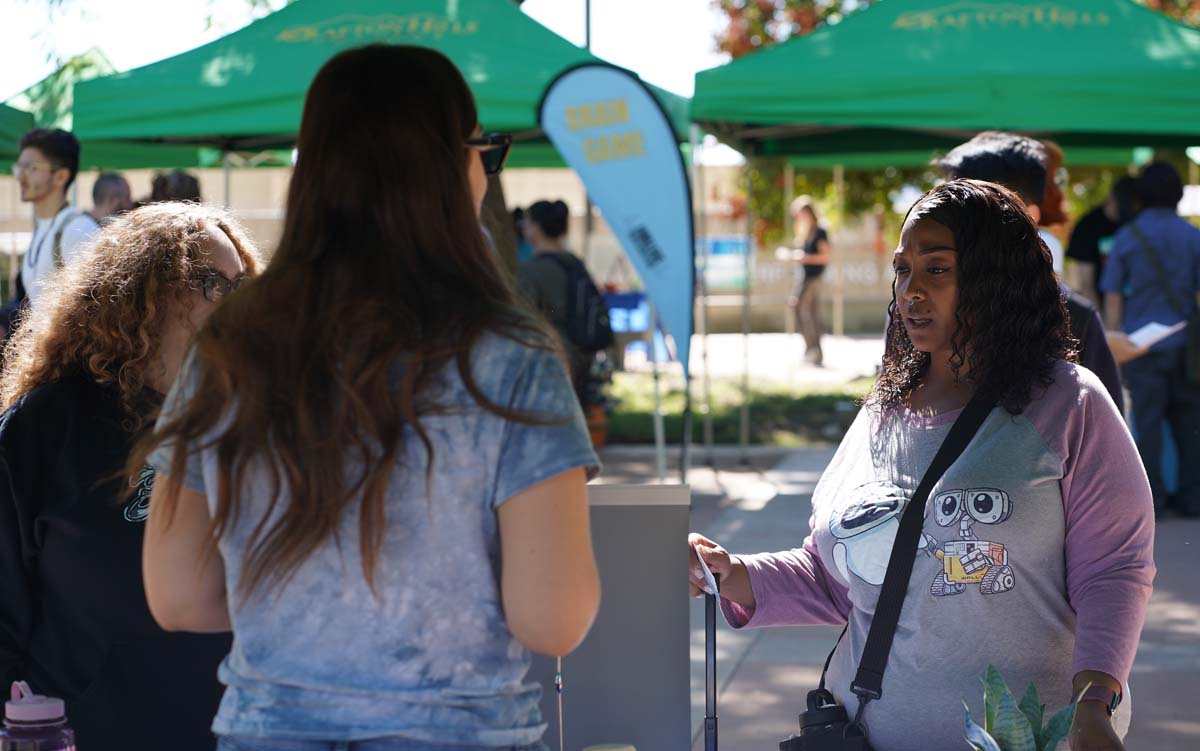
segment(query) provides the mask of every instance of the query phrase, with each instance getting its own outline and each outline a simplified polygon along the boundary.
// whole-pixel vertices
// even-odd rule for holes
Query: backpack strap
[[[578,271],[578,266],[583,263],[571,253],[564,251],[555,251],[553,252],[537,254],[533,260],[543,259],[551,261],[569,275]]]
[[[61,221],[54,237],[53,251],[54,265],[56,269],[61,268],[63,264],[62,255],[62,238],[66,228],[84,213],[76,209],[68,207],[65,211],[67,217]]]

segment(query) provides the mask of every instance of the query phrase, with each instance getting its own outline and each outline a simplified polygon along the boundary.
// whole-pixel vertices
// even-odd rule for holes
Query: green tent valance
[[[7,103],[23,115],[13,122],[18,128],[11,131],[0,124],[0,155],[8,148],[15,149],[20,136],[33,127],[73,129],[73,86],[80,82],[115,72],[111,62],[96,48],[68,60],[54,73],[11,98]],[[185,146],[88,140],[81,142],[80,170],[110,170],[154,168],[220,167],[222,155],[215,150]]]
[[[848,170],[876,171],[889,168],[918,168],[930,165],[932,160],[948,151],[955,144],[951,144],[947,149],[886,152],[869,152],[810,154],[786,157],[788,163],[796,168],[807,169],[830,170],[839,165]],[[1101,148],[1073,147],[1064,151],[1064,164],[1068,167],[1127,167],[1136,163],[1134,150],[1129,148]]]
[[[75,89],[75,129],[80,138],[115,141],[152,141],[203,144],[223,149],[277,147],[291,144],[298,129],[305,93],[315,73],[331,56],[344,49],[376,42],[425,45],[442,51],[459,66],[476,96],[481,122],[486,129],[511,132],[526,140],[540,135],[535,108],[544,89],[557,74],[572,66],[597,59],[529,18],[512,3],[495,0],[300,0],[215,42],[143,68],[79,83]],[[681,138],[687,138],[688,101],[660,89],[656,93],[671,116]],[[403,86],[403,81],[380,81],[379,96],[388,96],[388,88]]]
[[[0,169],[7,173],[18,156],[18,143],[22,135],[34,127],[34,117],[29,113],[0,103]]]
[[[809,155],[944,150],[981,129],[1008,129],[1054,139],[1065,147],[1187,146],[1200,141],[1200,32],[1126,0],[888,0],[821,30],[698,74],[692,107],[693,119],[729,140],[754,142],[756,153]]]

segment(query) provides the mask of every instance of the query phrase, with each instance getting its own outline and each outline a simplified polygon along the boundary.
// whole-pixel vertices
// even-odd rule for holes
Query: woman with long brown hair
[[[561,656],[581,642],[598,607],[599,588],[588,528],[585,481],[598,464],[554,337],[523,307],[486,243],[478,221],[488,173],[500,170],[509,139],[481,134],[472,94],[453,63],[429,48],[378,45],[342,52],[318,71],[306,98],[282,239],[265,273],[208,321],[146,448],[158,472],[145,551],[147,595],[156,618],[169,630],[234,630],[234,648],[219,672],[227,691],[213,726],[224,749],[543,748],[538,687],[524,681],[532,650]]]
[[[102,231],[91,247],[48,282],[7,347],[0,397],[6,411],[0,421],[0,686],[26,679],[37,692],[63,698],[81,748],[103,750],[164,748],[211,751],[215,742],[207,726],[221,696],[215,670],[230,646],[226,635],[167,634],[155,623],[146,604],[140,554],[153,474],[147,467],[124,473],[134,442],[154,416],[184,359],[191,335],[228,292],[256,270],[255,250],[235,222],[225,213],[196,205],[162,204],[123,215]]]

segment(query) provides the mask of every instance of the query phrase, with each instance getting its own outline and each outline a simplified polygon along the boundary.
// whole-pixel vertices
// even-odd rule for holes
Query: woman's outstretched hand
[[[721,596],[751,611],[755,608],[755,600],[747,571],[744,564],[717,543],[697,533],[693,533],[688,536],[689,550],[689,595],[694,598],[706,592],[707,586],[697,558],[701,556],[717,580]]]

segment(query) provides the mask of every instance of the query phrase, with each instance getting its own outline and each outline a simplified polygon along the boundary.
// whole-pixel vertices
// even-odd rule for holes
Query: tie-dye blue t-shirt
[[[496,404],[520,411],[566,418],[551,425],[510,422],[477,406],[453,366],[439,379],[438,400],[463,407],[423,421],[436,457],[426,493],[425,451],[409,429],[385,499],[387,527],[375,577],[378,596],[373,595],[363,575],[358,541],[359,509],[346,511],[339,532],[341,544],[330,538],[311,553],[285,587],[240,603],[234,594],[246,560],[248,538],[264,514],[270,490],[265,472],[250,472],[240,495],[244,510],[219,541],[229,593],[235,645],[218,672],[226,690],[212,729],[219,735],[347,740],[397,736],[431,743],[505,747],[540,741],[545,727],[539,708],[540,686],[524,681],[531,655],[509,632],[502,609],[497,507],[515,495],[564,471],[584,466],[593,475],[599,465],[565,367],[553,353],[529,348],[495,334],[483,337],[472,352],[472,371],[482,392]],[[190,454],[183,485],[208,496],[211,510],[217,485],[216,451],[206,448]],[[184,370],[164,408],[164,416],[187,397],[193,372]],[[164,446],[150,460],[161,473],[168,471],[171,457]]]

